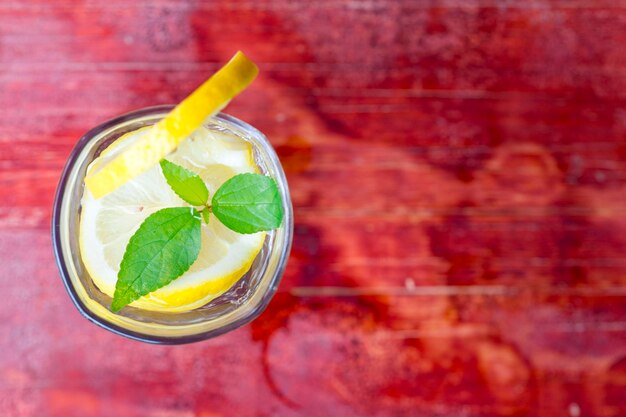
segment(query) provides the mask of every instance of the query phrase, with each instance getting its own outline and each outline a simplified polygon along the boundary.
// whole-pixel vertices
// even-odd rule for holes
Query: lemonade
[[[80,251],[86,268],[98,289],[113,298],[119,268],[127,242],[140,224],[151,214],[162,208],[184,206],[185,202],[171,190],[157,165],[98,200],[86,189],[81,201],[82,209],[80,224]],[[186,273],[166,286],[132,303],[134,307],[151,310],[172,312],[189,310],[203,305],[225,292],[248,270],[263,244],[266,233],[240,234],[230,230],[215,219],[211,219],[206,226],[201,228],[202,244],[198,259]],[[259,169],[254,160],[252,145],[241,138],[202,127],[198,129],[173,152],[166,159],[199,174],[208,187],[210,195],[215,194],[219,186],[235,175],[243,173],[258,173]],[[149,128],[143,128],[127,134],[110,145],[88,168],[88,173],[150,133]]]
[[[90,131],[78,142],[66,165],[58,186],[53,209],[52,237],[58,267],[72,301],[84,316],[108,330],[138,340],[156,343],[186,343],[215,336],[245,324],[260,314],[271,298],[284,271],[293,233],[292,209],[284,172],[267,138],[251,126],[219,111],[254,79],[258,69],[239,52],[233,59],[176,107],[162,106],[139,110],[108,121]]]

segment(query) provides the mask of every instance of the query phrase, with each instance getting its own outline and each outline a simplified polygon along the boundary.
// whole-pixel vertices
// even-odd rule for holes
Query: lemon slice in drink
[[[105,164],[101,164],[90,172],[85,179],[85,184],[95,198],[99,198],[114,190],[129,180],[157,164],[160,160],[171,152],[200,125],[208,117],[215,114],[225,107],[231,99],[245,89],[254,79],[258,73],[258,67],[241,52],[237,52],[230,61],[177,106],[163,119],[152,127],[150,135],[145,135]]]
[[[157,164],[98,200],[88,189],[83,195],[79,237],[80,250],[83,262],[95,285],[103,292],[112,297],[114,293],[120,263],[129,239],[145,219],[151,214],[162,208],[186,206],[184,202],[170,189]],[[248,271],[264,243],[265,233],[240,234],[226,228],[211,214],[209,225],[202,225],[202,239],[199,257],[187,272],[164,287],[133,302],[131,306],[149,310],[174,312],[190,310],[201,306],[225,292]],[[176,151],[168,155],[167,159],[199,174],[207,186],[211,195],[228,179],[237,174],[259,172],[253,157],[252,146],[241,138],[201,127],[179,145]],[[147,127],[126,134],[109,146],[88,168],[88,173],[101,167],[152,135],[152,129]]]

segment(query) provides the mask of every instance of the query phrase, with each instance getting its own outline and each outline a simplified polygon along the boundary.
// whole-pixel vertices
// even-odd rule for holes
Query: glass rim
[[[70,178],[82,152],[90,142],[104,132],[126,122],[170,111],[175,105],[158,105],[131,111],[108,120],[92,128],[81,137],[73,148],[65,164],[55,193],[51,223],[51,235],[55,260],[64,286],[73,303],[81,315],[89,321],[115,334],[145,343],[170,345],[191,343],[218,336],[242,326],[257,318],[266,308],[276,291],[285,269],[291,248],[293,233],[293,210],[285,173],[279,162],[276,165],[276,174],[286,207],[283,226],[285,229],[282,247],[271,250],[281,250],[275,270],[266,290],[248,313],[220,327],[192,334],[177,336],[161,336],[133,330],[107,320],[94,312],[82,301],[70,277],[70,272],[64,256],[62,232],[62,210],[70,183]],[[233,125],[249,134],[261,139],[278,161],[277,156],[265,135],[249,124],[227,114],[219,113],[210,118],[222,122]]]

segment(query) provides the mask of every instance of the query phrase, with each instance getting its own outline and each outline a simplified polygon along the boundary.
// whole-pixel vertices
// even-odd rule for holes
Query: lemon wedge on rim
[[[256,77],[258,73],[258,67],[239,50],[231,60],[171,111],[167,116],[152,127],[149,135],[145,135],[105,164],[100,165],[89,173],[85,179],[86,186],[95,198],[100,198],[155,165],[163,158],[171,152],[209,117],[217,113],[228,104],[230,100],[246,88]]]

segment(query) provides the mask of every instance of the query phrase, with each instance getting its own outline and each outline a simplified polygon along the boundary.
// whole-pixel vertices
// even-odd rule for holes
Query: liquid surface
[[[95,199],[86,188],[81,202],[80,237],[81,258],[95,285],[103,292],[112,297],[114,292],[120,263],[129,239],[145,219],[158,210],[169,207],[189,206],[173,192],[163,177],[160,167],[157,165],[100,199]],[[149,310],[178,312],[200,307],[225,292],[247,272],[263,244],[265,233],[245,235],[228,230],[212,214],[208,224],[202,225],[201,249],[197,260],[186,273],[166,286],[133,302],[131,306]],[[227,180],[236,174],[259,172],[254,160],[251,144],[236,136],[202,127],[182,143],[167,159],[196,173],[203,179],[211,195]],[[145,135],[150,133],[150,129],[143,128],[126,134],[115,141],[96,158],[88,168],[88,172],[96,170]]]

